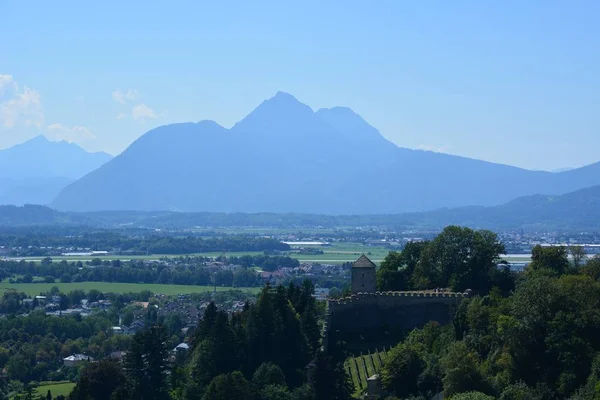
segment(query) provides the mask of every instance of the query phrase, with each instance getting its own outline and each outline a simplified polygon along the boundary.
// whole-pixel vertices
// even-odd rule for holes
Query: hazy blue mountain
[[[4,150],[0,150],[0,204],[47,204],[53,200],[65,186],[110,160],[113,157],[105,153],[88,153],[77,145],[64,142],[53,142],[40,135],[28,141]]]
[[[600,185],[561,195],[536,195],[521,197],[499,206],[489,207],[465,207],[453,209],[445,209],[428,212],[407,214],[401,216],[397,222],[407,227],[411,225],[423,227],[440,228],[451,224],[499,230],[508,229],[523,229],[531,231],[539,231],[562,230],[573,231],[596,230],[600,228]]]
[[[73,181],[67,178],[53,177],[46,177],[44,178],[26,178],[16,179],[0,178],[0,204],[18,205],[27,204],[49,204],[59,194],[62,189]]]
[[[83,225],[93,221],[87,220],[84,216],[72,214],[62,213],[45,206],[35,205],[25,205],[21,206],[7,205],[0,205],[0,227],[30,226],[45,225],[61,226],[66,224],[71,225]]]
[[[396,147],[351,109],[340,107],[315,111],[290,95],[279,92],[274,97],[263,102],[246,117],[229,130],[209,121],[161,126],[143,135],[118,157],[65,188],[52,204],[58,209],[80,211],[107,210],[155,210],[245,212],[289,212],[337,214],[396,213],[475,205],[487,206],[502,204],[517,197],[539,193],[560,194],[600,184],[600,164],[561,173],[538,172],[445,154]]]
[[[7,178],[11,179],[57,177],[75,180],[104,164],[112,158],[109,154],[101,152],[95,153],[88,153],[76,144],[63,141],[59,142],[50,141],[41,134],[31,140],[4,150],[0,150],[0,178]]]
[[[112,228],[119,227],[153,229],[157,228],[178,229],[187,229],[193,227],[202,227],[209,229],[224,227],[242,227],[313,228],[320,226],[327,228],[370,226],[385,227],[397,230],[441,229],[448,225],[458,225],[496,230],[515,230],[538,231],[563,230],[572,232],[589,230],[594,231],[600,229],[600,185],[561,195],[536,195],[521,197],[502,205],[489,207],[473,206],[413,213],[357,215],[337,215],[282,213],[229,213],[150,211],[105,211],[77,213],[73,212],[58,212],[47,207],[37,206],[16,207],[12,206],[0,206],[0,226],[43,225],[73,225]]]

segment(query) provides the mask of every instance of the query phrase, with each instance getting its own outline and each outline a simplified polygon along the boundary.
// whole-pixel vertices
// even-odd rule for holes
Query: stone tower
[[[352,293],[367,292],[376,292],[376,265],[367,257],[363,254],[358,260],[353,263],[351,274],[351,283]]]

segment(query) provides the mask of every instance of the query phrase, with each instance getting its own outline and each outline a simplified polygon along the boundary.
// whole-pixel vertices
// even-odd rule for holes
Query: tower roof
[[[363,254],[358,259],[358,260],[353,263],[352,268],[376,268],[376,266],[368,257]]]

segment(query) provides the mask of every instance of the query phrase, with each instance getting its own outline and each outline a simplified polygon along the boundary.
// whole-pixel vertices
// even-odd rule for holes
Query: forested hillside
[[[202,228],[209,229],[222,227],[259,228],[343,228],[368,226],[395,230],[418,229],[440,229],[451,224],[496,230],[557,231],[600,230],[600,185],[561,195],[545,195],[541,194],[519,198],[502,205],[491,207],[464,207],[415,213],[395,214],[341,215],[257,213],[220,213],[200,212],[196,213],[160,211],[145,212],[139,211],[107,211],[82,213],[60,212],[41,206],[0,206],[0,225],[25,226],[50,224],[73,226],[149,228],[176,229]]]

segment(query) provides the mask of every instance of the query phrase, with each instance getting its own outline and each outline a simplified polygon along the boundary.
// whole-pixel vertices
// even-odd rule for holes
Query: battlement
[[[352,266],[352,295],[338,299],[328,299],[323,330],[323,344],[326,349],[330,334],[336,340],[343,340],[347,346],[357,349],[363,346],[368,346],[370,342],[386,342],[390,345],[396,344],[406,332],[422,326],[431,321],[435,321],[441,324],[447,324],[451,322],[456,306],[460,304],[463,299],[470,297],[470,289],[463,293],[440,290],[405,291],[375,291],[376,279],[376,267],[364,254]]]
[[[357,293],[345,298],[328,300],[330,313],[351,308],[358,306],[371,305],[375,305],[383,309],[420,304],[451,304],[458,303],[463,299],[469,297],[469,293],[447,292],[402,291],[394,292],[388,292]]]
[[[453,310],[464,299],[470,297],[470,292],[461,293],[437,291],[391,291],[383,292],[357,293],[345,298],[328,300],[325,322],[325,335],[332,330],[337,335],[346,335],[346,340],[352,341],[352,334],[356,338],[368,333],[377,338],[381,337],[382,332],[389,331],[407,331],[420,327],[431,321],[436,321],[444,325],[451,321]],[[351,345],[357,346],[357,342]]]
[[[384,297],[406,297],[437,298],[465,298],[470,296],[468,292],[463,293],[459,292],[442,292],[420,291],[390,291],[382,292],[376,291],[378,292],[360,292],[344,298],[336,299],[328,299],[329,303],[344,304],[365,298]]]

